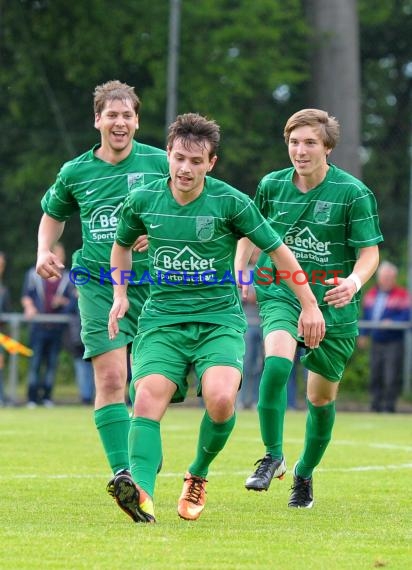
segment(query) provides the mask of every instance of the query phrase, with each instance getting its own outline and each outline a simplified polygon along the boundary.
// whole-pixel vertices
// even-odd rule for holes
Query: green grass
[[[290,469],[282,482],[274,481],[268,493],[247,492],[243,486],[246,476],[250,474],[254,461],[262,455],[256,412],[239,412],[237,424],[228,445],[212,466],[209,476],[207,507],[198,522],[181,521],[176,514],[176,503],[181,490],[182,476],[193,456],[202,409],[172,406],[162,423],[164,466],[158,478],[155,500],[157,525],[134,524],[104,491],[110,475],[94,426],[92,412],[86,408],[68,406],[49,409],[0,408],[1,480],[0,521],[0,568],[70,570],[167,570],[258,570],[365,569],[383,567],[393,570],[410,568],[412,557],[411,505],[412,431],[411,416],[338,413],[333,440],[314,478],[315,506],[310,510],[294,510],[287,507],[291,477]],[[285,430],[285,453],[291,470],[301,448],[305,421],[303,412],[288,412]]]

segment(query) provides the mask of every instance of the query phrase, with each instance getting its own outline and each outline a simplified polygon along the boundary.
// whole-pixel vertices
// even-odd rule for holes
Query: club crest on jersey
[[[200,216],[196,218],[196,235],[200,241],[209,241],[213,237],[214,233],[214,218],[210,216]]]
[[[332,207],[332,203],[323,201],[317,201],[315,205],[314,216],[314,221],[318,223],[327,223],[330,219],[331,211]]]
[[[128,176],[128,190],[131,191],[135,189],[144,185],[144,175],[145,174],[137,172],[139,173],[129,173]]]

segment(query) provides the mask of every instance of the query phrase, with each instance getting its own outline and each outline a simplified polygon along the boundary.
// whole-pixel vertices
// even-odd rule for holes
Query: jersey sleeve
[[[79,207],[70,190],[70,186],[66,182],[62,171],[60,171],[53,185],[46,192],[41,201],[41,206],[44,212],[51,217],[59,221],[67,221],[72,216],[74,212],[78,211]]]
[[[262,179],[258,185],[256,193],[254,198],[254,202],[257,208],[266,219],[268,217],[267,204],[267,202],[265,198],[265,190],[264,192],[265,186],[264,179]]]
[[[243,236],[248,238],[258,247],[262,250],[268,253],[276,249],[282,245],[282,241],[280,237],[277,233],[270,225],[257,208],[256,203],[252,201],[249,197],[245,196],[236,215],[232,218],[237,230]]]
[[[383,241],[383,237],[380,228],[375,197],[369,189],[365,188],[353,200],[350,210],[350,219],[348,227],[348,241],[349,245],[355,248],[363,248],[375,245]]]
[[[139,235],[147,234],[147,230],[141,220],[139,213],[139,208],[138,206],[139,202],[137,196],[141,193],[136,192],[129,195],[123,205],[117,227],[115,239],[116,243],[124,247],[131,247]]]

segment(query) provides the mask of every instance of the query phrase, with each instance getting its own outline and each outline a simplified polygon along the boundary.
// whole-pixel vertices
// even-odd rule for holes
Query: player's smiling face
[[[126,157],[131,149],[133,137],[138,126],[138,118],[132,104],[131,100],[127,99],[121,100],[115,99],[107,102],[102,112],[95,115],[95,128],[99,130],[101,134],[102,150],[107,152],[124,154]]]
[[[288,144],[288,150],[290,159],[298,175],[302,177],[306,177],[314,180],[318,179],[322,180],[328,167],[327,162],[327,157],[330,151],[326,148],[318,130],[308,126],[302,126],[291,131]]]
[[[171,189],[174,197],[180,203],[186,203],[195,199],[203,190],[205,177],[212,169],[217,159],[216,155],[210,158],[210,143],[206,142],[203,144],[193,142],[189,145],[180,138],[174,140],[172,147],[167,149],[171,182]]]

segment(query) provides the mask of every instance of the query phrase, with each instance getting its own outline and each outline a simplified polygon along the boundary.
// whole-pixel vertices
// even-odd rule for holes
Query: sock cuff
[[[122,421],[129,422],[130,420],[129,413],[127,407],[125,403],[118,403],[114,404],[110,404],[101,408],[95,410],[94,414],[95,424],[98,428],[109,424]]]
[[[152,419],[138,416],[131,419],[131,425],[134,426],[146,427],[153,428],[157,430],[160,430],[160,422]]]
[[[206,409],[205,411],[205,415],[204,416],[206,420],[207,421],[215,427],[215,429],[219,429],[220,428],[223,432],[228,427],[233,427],[236,421],[236,412],[233,413],[233,415],[223,422],[217,422],[212,419],[208,413]]]
[[[280,369],[286,373],[289,374],[293,366],[293,361],[289,359],[284,357],[274,356],[266,356],[264,362],[264,368],[270,369],[275,368],[278,370]]]
[[[330,402],[321,406],[316,406],[308,399],[306,399],[308,408],[311,412],[318,413],[322,413],[329,410],[334,410],[336,405],[336,400],[333,400]]]

